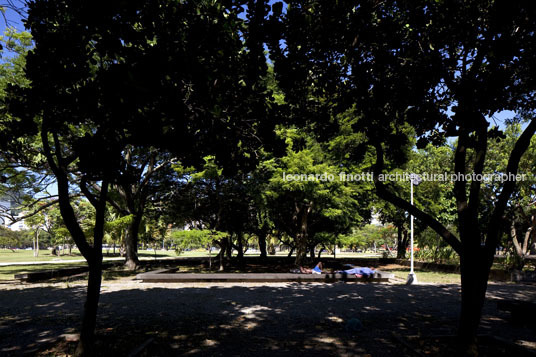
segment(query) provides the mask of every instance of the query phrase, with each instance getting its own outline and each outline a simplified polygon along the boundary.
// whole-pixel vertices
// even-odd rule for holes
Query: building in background
[[[22,211],[16,207],[18,207],[17,202],[10,196],[5,195],[0,198],[0,225],[6,228],[16,231],[25,230],[29,228],[25,224],[24,220],[16,221],[16,218],[21,217]]]

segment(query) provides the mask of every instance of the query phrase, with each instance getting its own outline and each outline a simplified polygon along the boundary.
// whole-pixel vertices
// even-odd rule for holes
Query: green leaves
[[[171,238],[175,246],[176,251],[179,254],[186,249],[210,248],[213,242],[217,241],[228,236],[228,233],[221,232],[214,230],[203,230],[194,229],[190,230],[176,230],[171,233]]]

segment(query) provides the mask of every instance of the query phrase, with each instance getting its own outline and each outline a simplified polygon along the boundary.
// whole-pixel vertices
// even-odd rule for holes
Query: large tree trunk
[[[224,261],[225,257],[226,249],[228,242],[227,238],[223,238],[216,243],[220,246],[220,250],[215,258],[219,260],[219,271],[223,271],[224,269]]]
[[[486,293],[489,273],[491,266],[490,261],[493,261],[487,255],[484,247],[475,247],[472,249],[465,248],[460,257],[461,279],[461,304],[460,323],[458,332],[460,343],[461,353],[468,356],[478,356],[477,341],[477,333],[480,321]]]
[[[296,239],[296,256],[295,263],[298,265],[302,265],[306,257],[307,249],[307,236],[306,232],[301,232],[297,234]]]
[[[128,228],[125,239],[126,252],[126,256],[125,265],[129,270],[135,270],[140,264],[138,256],[138,241],[139,229],[141,222],[142,218],[142,214],[137,214]]]
[[[232,249],[233,251],[232,244],[230,236],[229,238],[225,238],[223,239],[225,246],[225,254],[228,260],[230,260],[232,257]]]
[[[403,226],[399,226],[397,232],[397,258],[400,259],[405,259],[406,255],[406,251],[408,244],[408,234],[407,230],[404,229]]]
[[[307,252],[308,238],[308,216],[312,209],[312,206],[310,205],[304,208],[299,208],[297,203],[296,206],[296,211],[295,220],[298,226],[298,232],[296,236],[296,245],[295,243],[296,251],[296,258],[295,263],[298,265],[302,265],[306,257]],[[312,256],[314,259],[314,251]]]
[[[266,258],[267,256],[267,246],[266,239],[267,241],[267,236],[263,234],[260,234],[258,237],[258,241],[260,253],[260,257],[262,258]]]
[[[89,264],[89,274],[86,301],[84,307],[80,339],[75,352],[75,356],[91,356],[95,355],[94,347],[96,322],[99,298],[100,296],[102,265],[102,254],[93,263]]]
[[[244,256],[243,241],[243,235],[240,231],[238,234],[237,232],[237,257],[239,261],[243,261]]]

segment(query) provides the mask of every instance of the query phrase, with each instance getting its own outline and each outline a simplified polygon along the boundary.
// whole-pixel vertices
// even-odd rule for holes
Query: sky
[[[6,9],[4,18],[0,17],[0,32],[3,33],[6,27],[6,19],[7,21],[7,25],[15,28],[20,31],[25,30],[24,25],[22,22],[21,16],[15,11],[8,9]],[[22,7],[22,5],[20,0],[14,0],[13,2],[16,4],[21,4]],[[3,4],[7,1],[0,1],[0,4]]]

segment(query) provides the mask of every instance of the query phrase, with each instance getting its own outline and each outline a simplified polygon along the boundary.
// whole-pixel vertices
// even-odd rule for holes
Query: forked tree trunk
[[[510,232],[511,238],[514,248],[515,253],[514,258],[514,268],[518,270],[522,270],[525,264],[525,258],[529,251],[530,245],[530,240],[534,233],[534,229],[536,228],[536,220],[531,216],[531,225],[525,233],[524,238],[522,243],[520,243],[517,234],[516,226],[515,225],[515,221],[511,221],[511,227]]]

